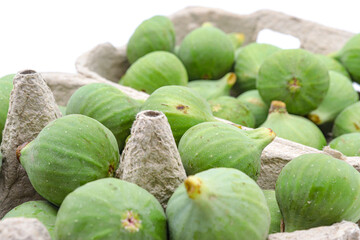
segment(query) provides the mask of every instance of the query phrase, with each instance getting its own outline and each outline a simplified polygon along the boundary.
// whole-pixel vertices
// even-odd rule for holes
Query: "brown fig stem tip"
[[[19,162],[20,162],[21,152],[21,150],[30,142],[26,142],[22,144],[17,147],[16,152],[16,157]]]
[[[284,102],[275,100],[273,101],[272,101],[269,109],[269,113],[276,112],[283,113],[287,113],[286,106],[286,104]]]

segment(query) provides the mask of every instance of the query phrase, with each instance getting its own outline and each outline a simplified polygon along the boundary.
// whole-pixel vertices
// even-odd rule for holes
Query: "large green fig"
[[[268,114],[269,106],[264,102],[259,94],[258,90],[250,90],[243,93],[237,97],[237,99],[246,104],[250,111],[254,116],[255,120],[255,127],[257,127],[261,125],[266,119]]]
[[[226,239],[234,239],[265,240],[268,234],[270,222],[270,213],[264,195],[262,191],[255,181],[242,172],[238,170],[230,168],[214,168],[188,177],[183,184],[178,187],[170,199],[166,210],[171,240],[193,240]]]
[[[238,79],[236,86],[240,92],[248,91],[246,90],[256,89],[256,81],[260,67],[263,62],[267,57],[280,50],[281,49],[270,44],[256,43],[252,43],[247,45],[241,49],[238,53],[235,60],[235,72]]]
[[[229,96],[223,96],[209,100],[210,105],[214,116],[220,118],[225,119],[237,124],[248,127],[255,127],[255,118],[249,109],[244,103],[233,97]]]
[[[360,101],[357,102],[347,107],[342,111],[339,114],[335,119],[332,131],[334,137],[337,137],[343,134],[355,132],[360,132]]]
[[[41,223],[43,223],[53,240],[54,238],[55,240],[54,232],[55,224],[58,208],[46,201],[42,200],[38,200],[36,201],[32,201],[26,202],[16,207],[7,213],[2,219],[16,217],[34,218],[38,219]]]
[[[351,81],[349,81],[347,77],[337,72],[333,71],[329,71],[330,81],[330,85],[327,93],[324,99],[316,109],[310,112],[308,116],[312,121],[318,125],[328,122],[333,121],[340,112],[347,107],[352,104],[359,100],[358,94],[353,87]]]
[[[314,148],[321,149],[327,144],[324,136],[320,129],[313,122],[306,118],[288,113],[286,109],[286,104],[280,101],[273,101],[270,107],[269,114],[266,120],[261,126],[264,127],[271,128],[276,134],[279,137],[286,139],[309,146]]]
[[[271,217],[271,222],[269,232],[269,234],[280,232],[281,232],[281,225],[282,217],[276,198],[275,191],[273,190],[263,190],[263,192],[267,202]]]
[[[179,86],[165,86],[158,89],[149,96],[142,106],[142,110],[155,110],[163,112],[166,116],[171,127],[176,143],[178,143],[182,135],[191,127],[201,122],[216,121],[213,115],[209,104],[195,91],[187,87]]]
[[[337,53],[337,57],[340,61],[345,67],[350,74],[351,78],[355,81],[359,83],[360,83],[360,64],[359,66],[360,58],[360,34],[356,34],[348,40],[339,52]]]
[[[274,100],[277,100],[285,102],[289,113],[304,115],[317,108],[324,98],[328,90],[329,84],[329,76],[328,71],[324,64],[313,54],[303,49],[288,49],[284,50],[280,50],[266,58],[260,68],[257,80],[257,88],[264,102],[269,103]]]
[[[128,86],[140,91],[142,91],[150,94],[158,88],[163,86],[170,85],[179,85],[186,86],[188,82],[188,78],[186,70],[184,66],[180,60],[173,54],[168,52],[162,51],[156,51],[147,54],[139,59],[132,65],[130,67],[122,78],[120,83],[125,86]]]
[[[2,132],[4,128],[7,116],[9,105],[10,94],[13,88],[13,79],[15,75],[16,74],[11,74],[0,78],[0,143],[2,140]]]
[[[343,161],[324,154],[316,153],[314,154],[305,154],[295,158],[288,163],[281,171],[276,183],[275,191],[278,204],[284,220],[285,231],[289,232],[321,226],[325,226],[345,220],[355,222],[360,219],[360,206],[359,202],[360,196],[360,173],[351,165]]]
[[[75,91],[69,100],[67,105],[66,112],[67,115],[72,114],[82,114],[97,120],[110,130],[114,135],[117,141],[120,151],[124,148],[125,140],[130,133],[130,129],[137,113],[138,113],[142,104],[126,95],[118,89],[110,85],[103,83],[93,83],[81,87]]]
[[[347,77],[350,82],[350,76],[346,69],[340,62],[329,56],[324,55],[320,54],[316,54],[316,56],[326,67],[329,71],[335,71]]]
[[[219,79],[230,70],[234,61],[234,47],[232,42],[228,36],[221,30],[212,26],[207,25],[196,29],[186,35],[181,44],[178,52],[178,56],[184,64],[188,72],[189,80],[200,79]]]
[[[191,128],[184,134],[179,143],[178,148],[187,175],[191,175],[211,168],[220,167],[226,167],[235,168],[240,170],[252,178],[256,180],[260,171],[261,163],[260,157],[263,150],[275,137],[274,131],[266,128],[261,128],[245,131],[226,123],[218,122],[205,122],[197,125]]]
[[[166,51],[173,52],[175,45],[175,32],[173,24],[170,19],[164,16],[155,16],[151,18],[144,21],[137,27],[135,31],[130,38],[127,45],[127,56],[131,65],[139,58],[151,52],[161,50]]]
[[[55,225],[55,234],[57,240],[79,240],[102,239],[117,240],[115,239],[161,240],[165,240],[167,232],[166,227],[166,217],[163,209],[155,197],[145,190],[135,184],[114,178],[108,178],[90,182],[76,189],[66,197],[59,209]]]
[[[342,153],[347,156],[360,156],[360,132],[356,132],[354,133],[350,133],[339,136],[331,141],[329,144],[330,147],[341,152]]]
[[[235,83],[236,81],[236,75],[233,73],[229,73],[225,75],[225,76],[218,80],[194,80],[189,82],[187,86],[198,92],[201,96],[207,100],[218,97],[222,96],[226,96],[230,95],[230,90]]]
[[[112,132],[96,120],[83,115],[72,114],[57,119],[49,123],[38,135],[34,140],[18,149],[18,156],[34,188],[39,194],[52,203],[59,206],[67,194],[68,194],[78,187],[88,182],[101,178],[110,177],[114,175],[119,163],[119,152],[116,140]]]

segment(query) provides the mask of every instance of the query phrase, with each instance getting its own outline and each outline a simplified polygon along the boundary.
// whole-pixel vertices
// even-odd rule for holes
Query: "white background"
[[[74,65],[76,58],[100,43],[109,42],[116,46],[125,45],[135,29],[142,21],[155,15],[169,15],[188,6],[200,6],[220,8],[224,10],[239,14],[248,14],[261,9],[271,9],[336,28],[356,33],[360,32],[360,17],[358,4],[356,0],[326,1],[296,1],[234,0],[205,1],[195,0],[170,1],[152,0],[144,1],[130,0],[126,1],[104,0],[99,1],[71,0],[54,1],[48,0],[0,0],[0,77],[7,74],[14,73],[27,68],[42,72],[50,71],[61,72],[76,72]]]

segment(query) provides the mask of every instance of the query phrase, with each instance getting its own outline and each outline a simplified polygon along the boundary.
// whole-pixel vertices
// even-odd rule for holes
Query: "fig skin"
[[[325,97],[318,107],[314,110],[309,113],[308,118],[318,125],[333,121],[339,113],[347,107],[359,100],[359,96],[353,87],[351,82],[348,78],[341,74],[335,71],[329,71],[330,81],[330,85],[327,93]]]
[[[154,110],[163,112],[166,116],[169,122],[176,143],[178,144],[182,135],[191,127],[202,122],[217,121],[213,115],[209,103],[199,95],[196,91],[184,86],[164,86],[153,92],[143,104],[141,110]]]
[[[347,107],[342,111],[341,111],[335,119],[332,131],[333,137],[337,137],[344,134],[356,132],[360,132],[360,101],[357,101],[357,102]]]
[[[268,114],[269,109],[269,105],[264,102],[261,97],[258,91],[258,90],[253,89],[255,90],[250,90],[243,93],[238,96],[237,99],[246,104],[246,105],[255,117],[255,127],[259,127],[266,119]]]
[[[119,163],[119,152],[116,140],[112,132],[96,120],[86,116],[77,114],[72,114],[54,120],[42,129],[36,138],[21,149],[20,156],[20,161],[26,172],[35,190],[44,198],[55,205],[60,206],[64,198],[71,192],[78,187],[88,182],[101,178],[111,177],[114,175]]]
[[[186,70],[183,64],[177,56],[172,53],[164,51],[155,51],[145,55],[137,60],[134,64],[132,64],[120,81],[120,84],[136,89],[136,90],[145,92],[150,94],[160,87],[168,85],[177,85],[186,86],[188,82],[188,78]]]
[[[228,36],[220,29],[207,24],[190,32],[185,37],[181,43],[178,52],[178,56],[181,60],[187,69],[189,80],[202,79],[218,79],[224,76],[226,73],[230,71],[234,61],[234,54],[235,50],[232,42]]]
[[[305,115],[318,107],[323,100],[329,88],[329,76],[328,71],[324,64],[312,53],[303,49],[288,49],[277,51],[264,60],[263,64],[261,65],[256,83],[259,93],[264,101],[269,104],[271,101],[276,100],[285,102],[289,113],[300,115]]]
[[[170,240],[237,239],[265,240],[268,234],[270,222],[270,215],[266,200],[262,191],[255,181],[242,172],[238,170],[230,168],[213,168],[189,177],[177,189],[170,199],[166,211],[168,221]]]
[[[278,101],[272,101],[266,121],[260,126],[270,128],[275,132],[277,136],[286,139],[321,150],[327,143],[325,137],[321,131],[318,126],[308,119],[304,117],[291,114],[287,112],[285,103]]]
[[[220,118],[225,119],[237,124],[251,128],[255,127],[255,118],[249,109],[244,103],[233,97],[229,96],[223,96],[209,100],[210,105],[214,116]]]
[[[287,232],[312,228],[320,226],[328,226],[343,220],[357,222],[360,218],[360,207],[359,203],[360,195],[360,174],[355,168],[344,161],[334,158],[329,155],[318,153],[312,154],[304,154],[291,160],[281,171],[277,180],[275,189],[277,201],[284,220],[285,230]]]
[[[350,133],[341,135],[334,139],[329,143],[329,146],[333,149],[340,151],[342,153],[347,156],[360,156],[360,133],[356,132],[354,133]]]
[[[13,79],[15,75],[16,74],[10,74],[0,78],[0,144],[2,140],[2,134],[5,124],[7,116],[9,105],[10,95],[11,91],[13,88]],[[0,161],[0,168],[1,166],[1,159]]]
[[[175,30],[173,24],[171,20],[165,16],[158,15],[150,18],[144,21],[137,27],[135,31],[131,36],[128,42],[126,52],[127,50],[127,57],[130,64],[133,64],[136,60],[149,53],[155,51],[164,51],[173,52],[175,47]]]
[[[239,92],[244,92],[249,90],[256,89],[256,81],[260,67],[264,60],[269,56],[282,49],[277,47],[270,44],[256,43],[251,43],[241,48],[236,55],[234,68],[238,80],[235,86]]]
[[[336,58],[343,64],[349,73],[353,81],[360,83],[360,64],[359,66],[360,58],[360,34],[356,34],[347,41],[337,54]]]
[[[106,178],[90,182],[76,189],[67,196],[59,209],[55,224],[55,232],[56,240],[68,240],[109,239],[162,240],[166,240],[167,229],[166,228],[166,217],[164,211],[156,198],[144,189],[135,184],[114,178]]]
[[[282,217],[278,204],[276,200],[275,190],[263,190],[264,195],[267,201],[268,206],[270,211],[271,218],[271,222],[269,232],[269,234],[281,232],[281,227]]]
[[[263,128],[259,128],[251,130],[243,130],[229,124],[221,122],[205,122],[192,127],[183,135],[179,143],[178,148],[187,175],[192,175],[211,168],[220,167],[225,167],[234,168],[240,170],[252,178],[256,180],[259,174],[261,165],[261,154],[264,148],[274,140],[275,134],[271,129]]]
[[[3,219],[16,217],[35,218],[39,220],[45,226],[49,233],[53,240],[54,238],[55,240],[54,232],[55,224],[58,208],[53,205],[47,201],[43,200],[37,200],[35,201],[29,201],[21,204],[14,208],[6,214],[3,218]]]
[[[227,73],[225,76],[220,79],[216,80],[193,80],[189,82],[187,86],[198,92],[199,96],[200,95],[207,100],[208,100],[222,96],[229,96],[230,94],[230,90],[236,82],[236,76],[235,74],[231,72],[232,73]]]

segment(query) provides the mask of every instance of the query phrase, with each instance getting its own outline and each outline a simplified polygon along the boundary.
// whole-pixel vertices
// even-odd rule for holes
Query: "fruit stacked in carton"
[[[34,111],[39,98],[29,95],[26,101],[21,101],[21,88],[31,87],[43,92],[49,91],[40,74],[33,71],[25,71],[0,79],[1,107],[7,113],[0,116],[4,135],[2,144],[3,162],[0,181],[2,215],[6,218],[18,216],[37,218],[45,225],[53,239],[266,239],[269,234],[284,231],[288,232],[330,225],[346,220],[356,222],[360,219],[360,173],[348,163],[321,152],[314,154],[304,154],[293,159],[283,168],[272,191],[262,189],[256,182],[260,174],[264,149],[273,142],[276,136],[321,150],[327,145],[349,156],[359,156],[360,110],[358,94],[351,85],[351,81],[359,81],[360,48],[359,35],[349,40],[334,58],[318,55],[302,49],[285,50],[271,45],[254,43],[239,47],[243,39],[237,38],[208,23],[190,32],[176,48],[173,23],[164,16],[156,16],[143,22],[135,31],[128,44],[127,51],[130,67],[118,83],[150,94],[146,101],[139,101],[128,96],[115,87],[104,83],[89,84],[78,89],[70,99],[62,118],[53,98],[46,98],[50,103],[41,119]],[[13,129],[11,123],[20,121],[28,111],[31,123],[35,124],[42,119],[37,129],[27,129],[28,140],[22,140],[20,127]],[[23,178],[31,183],[22,189],[24,194],[12,194],[14,184],[21,190]],[[17,169],[16,175],[6,173],[10,168]],[[22,180],[16,176],[20,171]]]

